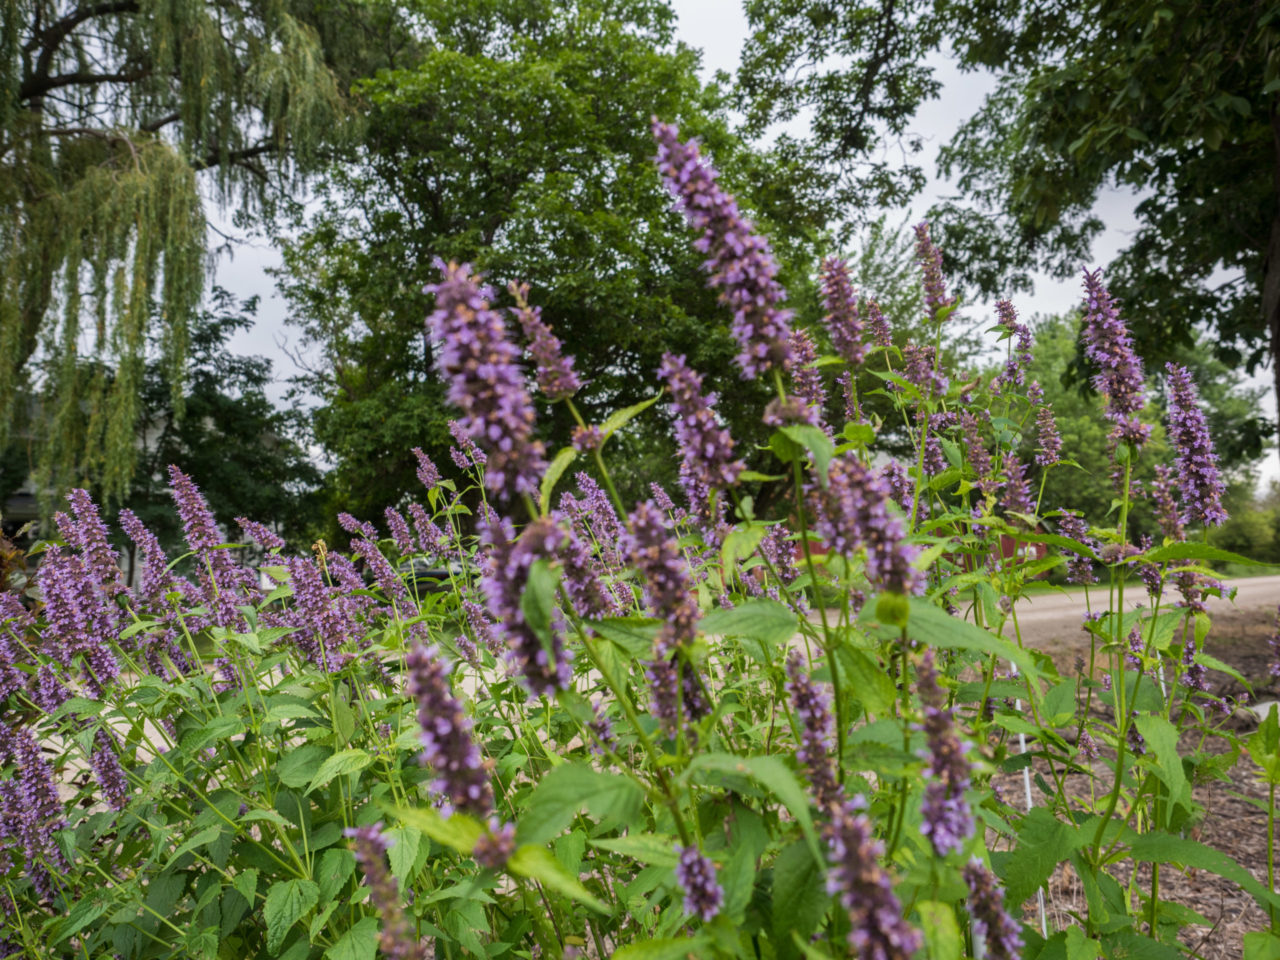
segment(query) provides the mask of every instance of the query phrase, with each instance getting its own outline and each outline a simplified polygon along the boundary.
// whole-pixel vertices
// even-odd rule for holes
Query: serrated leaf
[[[389,842],[388,856],[392,873],[401,883],[402,887],[407,886],[411,871],[419,852],[422,834],[419,828],[409,825],[404,825],[387,831],[386,836]]]
[[[1057,820],[1049,810],[1043,807],[1034,807],[1024,818],[1018,830],[1016,846],[1012,852],[992,856],[992,867],[1006,885],[1006,904],[1020,904],[1029,898],[1049,879],[1057,865],[1086,844],[1089,839],[1081,829]]]
[[[344,847],[333,847],[323,852],[314,876],[319,885],[321,904],[332,901],[355,871],[355,858],[352,851]]]
[[[1190,802],[1190,788],[1185,776],[1178,746],[1179,735],[1175,727],[1162,716],[1153,714],[1142,714],[1135,717],[1135,724],[1147,744],[1149,758],[1154,758],[1155,774],[1168,786],[1171,802],[1186,805]]]
[[[794,611],[781,602],[765,598],[757,598],[731,608],[711,611],[699,623],[699,630],[706,635],[719,636],[740,636],[752,638],[772,648],[792,638],[799,629],[798,619]]]
[[[276,721],[287,719],[317,719],[319,714],[306,705],[293,703],[276,704],[269,708],[263,718],[263,722]]]
[[[623,775],[600,772],[578,763],[569,763],[554,768],[541,779],[530,796],[518,821],[517,834],[521,843],[532,844],[545,843],[568,828],[576,814],[584,808],[606,824],[626,824],[638,813],[643,802],[643,792],[635,782]]]
[[[550,851],[543,847],[529,844],[518,847],[506,864],[506,869],[513,874],[535,880],[548,888],[582,903],[594,910],[606,915],[611,912],[608,906],[588,891],[576,877],[572,876]]]
[[[784,848],[774,863],[772,889],[772,915],[774,919],[774,937],[781,939],[791,930],[805,939],[818,928],[830,900],[825,888],[823,870],[813,856],[807,844],[797,840]]]
[[[890,677],[865,652],[848,646],[839,646],[836,650],[839,668],[849,676],[849,682],[842,685],[854,698],[862,703],[869,713],[881,717],[891,713],[896,699],[896,691]]]
[[[649,865],[674,867],[678,861],[678,856],[675,850],[675,840],[671,836],[651,834],[630,834],[626,836],[589,841],[590,846],[626,856]]]
[[[466,855],[470,855],[476,842],[485,831],[485,827],[469,816],[456,812],[444,819],[436,808],[426,807],[422,808],[399,808],[395,810],[396,817],[403,822],[415,826],[434,841]]]
[[[259,871],[255,868],[249,868],[241,871],[232,878],[232,886],[249,904],[252,909],[254,902],[258,883]]]
[[[211,842],[219,837],[223,828],[220,824],[203,829],[188,839],[176,849],[167,862],[171,864],[181,856]]]
[[[815,470],[821,486],[826,487],[829,465],[834,453],[834,445],[825,432],[817,427],[806,424],[784,426],[779,430],[795,443],[808,450],[812,456]]]
[[[229,715],[215,718],[207,723],[183,736],[180,745],[183,751],[193,753],[201,750],[213,742],[223,740],[240,733],[244,731],[243,721],[237,716]]]
[[[338,752],[329,757],[322,763],[310,782],[306,792],[310,793],[319,787],[326,785],[336,777],[360,772],[371,763],[373,758],[361,748],[350,748]]]
[[[612,960],[687,960],[688,956],[698,957],[706,938],[701,935],[687,938],[671,938],[653,939],[629,944],[612,953]]]
[[[748,777],[780,800],[801,828],[815,861],[822,862],[817,835],[813,827],[808,796],[801,787],[794,774],[778,756],[739,757],[721,752],[697,756],[688,767],[688,776],[703,771]]]
[[[1180,560],[1210,560],[1254,566],[1263,565],[1261,561],[1254,560],[1235,553],[1198,542],[1179,542],[1156,548],[1134,558],[1133,562],[1146,562],[1156,564]]]
[[[267,928],[267,947],[270,954],[277,955],[287,935],[297,921],[316,905],[319,895],[319,887],[310,880],[295,879],[275,883],[268,892],[263,908],[263,915]]]
[[[378,942],[380,923],[376,917],[364,917],[353,925],[340,940],[327,950],[324,955],[325,960],[375,960]]]
[[[1269,907],[1280,907],[1280,896],[1270,891],[1238,863],[1226,854],[1193,840],[1153,831],[1137,838],[1131,846],[1130,855],[1135,862],[1177,863],[1211,872],[1232,881],[1255,898],[1265,911]]]

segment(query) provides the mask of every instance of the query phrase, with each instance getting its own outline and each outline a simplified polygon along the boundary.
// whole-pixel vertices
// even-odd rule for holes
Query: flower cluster
[[[678,861],[676,868],[676,880],[685,894],[683,906],[686,912],[706,922],[710,922],[720,911],[724,897],[723,890],[717,881],[715,868],[711,861],[694,845],[684,847],[677,845]]]
[[[926,737],[929,780],[925,790],[921,831],[929,840],[936,854],[941,857],[960,849],[965,841],[974,834],[975,824],[965,794],[970,782],[970,768],[967,760],[968,744],[960,739],[955,729],[951,711],[945,708],[945,695],[938,685],[932,650],[927,650],[917,669],[917,683],[924,710],[924,730]]]
[[[997,301],[996,308],[999,326],[1006,330],[1013,340],[1005,368],[997,380],[998,385],[1004,388],[1023,385],[1024,381],[1024,371],[1031,363],[1032,338],[1029,328],[1018,321],[1015,309],[1009,300]]]
[[[926,315],[931,321],[939,319],[939,315],[956,303],[955,297],[948,297],[942,270],[942,252],[933,242],[929,234],[929,226],[927,222],[922,222],[913,227],[916,238],[916,260],[922,271],[923,275]]]
[[[728,430],[718,422],[714,409],[716,395],[702,393],[702,376],[687,366],[684,357],[666,353],[663,358],[658,374],[669,390],[675,415],[674,431],[681,455],[681,475],[707,491],[733,487],[743,468],[742,461],[734,458],[734,442]]]
[[[995,960],[1019,960],[1023,944],[1020,927],[1007,912],[1004,903],[1004,894],[990,870],[976,859],[965,866],[964,877],[970,891],[969,904],[975,931],[984,941],[985,955]]]
[[[696,141],[680,142],[677,127],[654,120],[652,129],[659,148],[656,161],[667,186],[691,225],[703,233],[694,245],[709,256],[706,262],[710,286],[720,289],[720,298],[733,312],[732,331],[741,349],[736,359],[744,378],[753,378],[771,369],[787,367],[791,361],[790,334],[791,312],[780,307],[786,294],[776,279],[778,268],[768,243],[741,214],[733,197],[717,185],[718,172],[700,156]]]
[[[1170,395],[1169,423],[1171,440],[1177,453],[1177,464],[1184,511],[1181,518],[1183,523],[1194,523],[1206,526],[1221,525],[1228,517],[1222,505],[1224,486],[1217,464],[1217,458],[1204,415],[1198,404],[1198,394],[1190,374],[1185,367],[1170,363],[1166,367],[1169,379]]]
[[[824,322],[834,351],[851,366],[859,365],[864,358],[866,349],[863,339],[863,322],[859,315],[858,302],[852,286],[847,263],[842,259],[828,258],[822,262],[820,274],[823,304],[826,311]]]
[[[1093,381],[1097,390],[1107,398],[1107,416],[1114,424],[1112,439],[1138,448],[1149,438],[1150,427],[1138,421],[1137,414],[1145,406],[1145,385],[1142,361],[1134,350],[1131,336],[1110,293],[1102,283],[1100,271],[1084,273],[1086,296],[1083,336],[1086,356],[1099,370]]]
[[[501,315],[489,306],[490,292],[473,276],[469,265],[438,263],[443,279],[425,289],[435,297],[435,309],[426,320],[431,337],[437,344],[436,362],[448,385],[448,401],[462,412],[458,431],[487,453],[486,487],[501,498],[535,493],[545,467],[544,446],[533,436],[535,414],[516,361],[517,349],[509,342]]]
[[[828,694],[814,683],[805,668],[804,660],[798,650],[792,650],[786,661],[787,684],[786,689],[800,724],[800,744],[796,754],[806,772],[818,806],[824,809],[842,800],[842,791],[836,779],[835,766],[830,755],[832,734],[834,727],[830,711],[830,699]]]
[[[536,375],[539,389],[549,400],[558,401],[570,398],[581,389],[581,383],[575,371],[573,358],[564,356],[560,340],[554,336],[550,327],[542,320],[540,308],[531,306],[528,301],[529,288],[527,284],[520,284],[513,281],[508,288],[517,303],[516,316],[526,337],[530,341],[529,350],[536,364]]]
[[[383,955],[391,960],[425,960],[426,952],[417,940],[413,928],[402,907],[398,884],[387,868],[386,857],[389,844],[382,831],[382,824],[378,822],[366,826],[348,828],[345,835],[352,840],[352,849],[366,885],[370,888],[370,900],[382,916],[382,926],[379,937],[379,947]]]

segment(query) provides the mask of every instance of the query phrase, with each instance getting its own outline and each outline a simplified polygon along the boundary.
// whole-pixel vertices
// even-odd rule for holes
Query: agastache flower
[[[668,189],[691,225],[703,233],[694,246],[709,257],[703,266],[710,275],[709,286],[720,289],[720,300],[734,312],[732,331],[741,349],[736,361],[748,380],[776,368],[786,369],[790,361],[790,312],[779,307],[786,295],[776,278],[778,267],[767,240],[754,232],[752,224],[742,216],[733,197],[717,186],[718,172],[700,156],[696,141],[679,142],[677,128],[654,119],[652,130],[659,147],[656,161]]]
[[[820,370],[813,366],[817,359],[816,349],[811,336],[805,328],[794,328],[791,336],[792,360],[791,375],[792,385],[795,393],[809,409],[812,420],[815,424],[830,432],[823,422],[823,414],[826,404],[826,393]]]
[[[969,411],[964,411],[959,416],[959,424],[963,433],[966,457],[975,474],[974,486],[985,494],[992,494],[1000,485],[994,478],[991,459],[980,431],[980,425],[976,417]]]
[[[701,612],[693,598],[689,577],[688,564],[667,525],[666,515],[649,500],[636,505],[631,521],[631,529],[624,541],[624,551],[641,577],[650,606],[664,622],[655,641],[655,654],[662,659],[678,648],[688,647],[695,639]]]
[[[14,765],[13,775],[0,780],[0,823],[4,824],[0,837],[0,857],[6,857],[9,846],[17,847],[25,860],[27,874],[38,894],[46,899],[52,899],[55,893],[54,875],[68,872],[70,868],[53,834],[67,825],[51,768],[30,730],[10,724],[0,724],[0,766]]]
[[[379,531],[371,522],[361,521],[349,513],[345,512],[338,512],[337,517],[339,525],[347,532],[353,535],[360,535],[371,541],[375,542],[380,539]]]
[[[414,553],[414,541],[407,522],[399,512],[390,506],[384,509],[384,515],[392,539],[397,549],[402,556],[407,556]]]
[[[431,336],[439,345],[436,355],[438,369],[448,384],[447,400],[464,414],[459,421],[461,432],[485,451],[489,459],[484,481],[488,489],[505,500],[522,493],[535,495],[545,466],[544,447],[534,436],[535,413],[516,360],[518,351],[508,340],[502,316],[489,305],[489,291],[481,286],[468,265],[437,263],[444,277],[425,291],[434,295],[436,307],[426,321]]]
[[[472,722],[453,693],[438,648],[414,644],[406,654],[409,690],[416,703],[424,751],[422,760],[436,771],[438,778],[430,788],[444,797],[446,815],[456,810],[483,820],[494,813],[494,798],[487,767],[472,736]]]
[[[601,448],[605,438],[600,427],[593,425],[576,425],[572,431],[571,442],[574,449],[582,453],[591,453]]]
[[[1037,408],[1037,426],[1039,447],[1034,460],[1038,465],[1046,467],[1054,465],[1061,461],[1061,455],[1062,442],[1051,406],[1046,405]]]
[[[1171,540],[1178,541],[1185,539],[1185,531],[1174,493],[1174,479],[1169,468],[1162,464],[1155,468],[1156,475],[1150,486],[1148,494],[1154,505],[1157,519],[1165,536]]]
[[[459,447],[450,447],[450,455],[457,467],[464,472],[474,467],[479,468],[487,465],[487,458],[485,454],[466,433],[462,424],[456,420],[449,420],[448,425],[449,432]]]
[[[824,489],[814,486],[809,491],[815,517],[815,527],[830,549],[847,557],[863,546],[866,550],[866,573],[869,580],[892,592],[907,593],[913,589],[917,576],[911,565],[917,550],[904,542],[905,535],[901,521],[886,509],[892,494],[884,477],[874,473],[853,454],[847,453],[833,459],[829,465],[828,486]]]
[[[1004,907],[1004,894],[990,870],[975,858],[964,868],[964,878],[970,890],[968,904],[975,932],[982,938],[985,946],[985,955],[993,960],[1019,960],[1023,944],[1020,928]]]
[[[581,388],[581,383],[573,368],[574,359],[564,356],[560,340],[553,335],[551,328],[541,319],[541,309],[528,303],[529,285],[512,282],[508,288],[517,303],[516,316],[529,342],[529,350],[536,364],[536,376],[539,389],[549,400],[558,401],[570,398]]]
[[[419,549],[422,553],[439,557],[448,557],[454,553],[454,544],[450,536],[435,524],[422,506],[416,502],[410,504],[409,510],[417,540]]]
[[[1224,487],[1218,467],[1217,458],[1204,415],[1199,405],[1199,397],[1190,372],[1184,367],[1169,362],[1165,367],[1169,377],[1170,397],[1169,420],[1170,436],[1176,452],[1180,486],[1184,508],[1182,523],[1196,523],[1206,526],[1221,525],[1228,517],[1221,503]]]
[[[941,371],[937,362],[937,353],[932,346],[907,345],[904,349],[904,362],[903,377],[916,386],[925,398],[942,396],[946,393],[950,381]]]
[[[997,383],[1003,386],[1023,385],[1024,379],[1024,369],[1031,364],[1032,337],[1028,327],[1018,322],[1016,311],[1011,302],[1006,300],[997,301],[996,308],[999,325],[1007,331],[1015,341],[1012,347],[1012,355],[1007,359],[1005,369],[998,378]]]
[[[699,918],[704,922],[710,922],[719,912],[723,903],[723,891],[716,879],[716,870],[711,861],[694,845],[684,847],[677,845],[676,849],[679,857],[675,872],[678,883],[685,895],[683,905],[686,912]]]
[[[88,492],[82,489],[74,489],[66,496],[76,519],[74,523],[59,523],[60,530],[69,544],[80,552],[85,567],[97,580],[110,598],[126,591],[117,553],[109,544],[107,528]]]
[[[929,840],[936,854],[941,857],[960,849],[965,841],[973,835],[975,827],[972,813],[964,794],[970,783],[970,768],[966,756],[969,746],[959,738],[950,710],[945,708],[945,695],[938,685],[932,649],[926,651],[917,671],[918,688],[924,708],[924,729],[928,746],[928,773],[930,778],[925,790],[921,831]]]
[[[1083,544],[1096,551],[1098,542],[1090,535],[1087,523],[1079,516],[1072,514],[1065,514],[1058,518],[1059,531],[1064,536]],[[1091,560],[1086,556],[1070,551],[1066,554],[1068,558],[1066,582],[1076,584],[1090,584],[1096,582],[1097,578]]]
[[[1276,614],[1275,625],[1275,630],[1268,642],[1272,653],[1272,661],[1269,668],[1269,672],[1272,677],[1280,677],[1280,605],[1278,605]]]
[[[426,489],[432,489],[440,480],[440,474],[435,465],[420,447],[415,447],[411,449],[417,461],[416,476]]]
[[[94,737],[94,747],[90,755],[90,766],[102,790],[102,798],[107,806],[116,811],[122,810],[128,801],[129,791],[126,774],[121,766],[117,752],[118,743],[115,737],[104,728],[99,728]]]
[[[551,518],[543,518],[528,525],[517,540],[506,522],[485,523],[482,537],[490,552],[481,584],[487,599],[489,609],[506,640],[508,661],[528,691],[535,696],[552,695],[569,685],[571,670],[560,632],[555,623],[545,627],[545,637],[527,621],[521,600],[532,568],[539,559],[554,559],[565,535]]]
[[[96,577],[85,568],[82,557],[56,546],[47,550],[37,578],[45,604],[45,645],[47,654],[68,669],[76,655],[83,657],[85,683],[94,697],[100,696],[104,687],[119,675],[119,663],[109,644],[109,638],[115,635],[119,619],[117,609],[96,582]]]
[[[901,903],[894,892],[888,875],[878,861],[884,853],[884,845],[873,838],[871,823],[864,812],[866,805],[862,797],[854,797],[833,810],[831,819],[823,833],[828,845],[831,866],[827,875],[827,888],[849,914],[850,926],[848,941],[859,960],[908,960],[922,945],[920,934],[903,919]]]
[[[1134,350],[1131,336],[1109,291],[1103,286],[1100,271],[1085,272],[1086,308],[1082,333],[1087,358],[1100,369],[1093,381],[1095,388],[1106,397],[1108,402],[1106,415],[1115,425],[1112,432],[1113,440],[1139,447],[1149,438],[1150,427],[1138,422],[1137,415],[1145,404],[1145,385],[1142,362]]]
[[[927,222],[922,222],[913,228],[916,238],[916,260],[922,271],[926,312],[928,319],[932,321],[937,320],[941,312],[950,307],[956,302],[954,297],[948,297],[942,271],[942,252],[933,242],[929,235],[929,226]]]
[[[836,779],[834,763],[830,755],[833,726],[828,693],[813,682],[805,668],[804,660],[799,651],[793,649],[786,660],[786,689],[801,725],[800,742],[796,757],[804,765],[819,808],[824,809],[841,800],[842,792]]]
[[[1034,514],[1035,508],[1028,481],[1025,475],[1025,467],[1017,457],[1009,456],[1005,462],[1005,472],[1006,478],[1002,503],[1004,510],[1009,513]]]
[[[236,522],[248,538],[265,550],[281,550],[286,546],[285,541],[277,534],[264,524],[242,517],[237,517]]]
[[[382,954],[390,960],[425,960],[426,954],[415,935],[413,926],[404,913],[397,881],[390,873],[385,860],[389,844],[382,832],[381,822],[348,829],[344,832],[351,840],[356,861],[370,890],[370,900],[382,916],[382,926],[379,937],[379,947]]]
[[[714,409],[716,394],[702,394],[702,376],[687,366],[684,357],[666,353],[657,374],[665,383],[672,397],[672,406],[676,416],[674,430],[681,456],[681,473],[709,489],[723,489],[734,485],[743,468],[742,461],[734,458],[734,441],[729,431],[718,422]]]
[[[243,619],[237,608],[239,602],[255,603],[261,596],[255,573],[237,565],[229,550],[218,549],[222,541],[212,512],[195,483],[175,465],[169,465],[171,491],[185,531],[186,541],[196,555],[197,576],[214,623],[226,627],[243,626]]]
[[[892,336],[890,327],[887,319],[883,314],[877,301],[873,299],[868,299],[867,304],[868,317],[867,326],[867,331],[871,341],[875,346],[888,348],[892,345]]]
[[[829,258],[822,262],[820,274],[823,304],[827,312],[823,320],[835,352],[851,366],[860,364],[864,358],[866,349],[863,340],[863,323],[859,315],[857,298],[853,290],[847,263],[841,259]]]

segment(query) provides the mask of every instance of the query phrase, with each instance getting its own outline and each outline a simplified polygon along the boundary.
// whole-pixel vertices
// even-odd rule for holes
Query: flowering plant
[[[469,267],[443,263],[428,324],[458,414],[455,458],[475,483],[460,489],[418,451],[424,496],[377,526],[343,515],[354,560],[320,544],[295,557],[265,525],[240,521],[262,559],[248,567],[227,547],[194,481],[174,468],[170,482],[189,546],[184,577],[135,516],[120,514],[134,560],[124,567],[95,505],[75,490],[31,582],[0,593],[0,915],[8,954],[57,957],[608,957],[898,958],[1163,956],[1195,951],[1186,926],[1205,919],[1161,895],[1161,872],[1193,866],[1234,881],[1270,913],[1272,929],[1249,934],[1246,950],[1272,957],[1279,904],[1270,857],[1266,880],[1184,833],[1204,812],[1192,787],[1220,775],[1240,752],[1208,684],[1206,597],[1224,592],[1205,563],[1230,557],[1189,535],[1225,517],[1211,441],[1188,372],[1169,368],[1176,463],[1151,490],[1134,490],[1131,471],[1150,430],[1142,365],[1099,274],[1087,274],[1085,339],[1114,431],[1115,518],[1083,518],[1037,494],[1037,473],[1071,468],[1038,385],[1024,383],[1032,336],[1008,302],[996,309],[1009,360],[992,379],[951,376],[940,364],[941,331],[956,308],[926,226],[916,230],[932,342],[895,346],[876,302],[858,298],[841,260],[823,263],[824,329],[795,327],[770,253],[693,143],[655,121],[659,171],[694,228],[711,283],[731,310],[743,377],[767,377],[775,475],[752,471],[685,358],[669,355],[658,372],[680,452],[681,503],[660,488],[628,509],[610,482],[608,441],[660,398],[587,425],[572,404],[579,378],[523,285],[510,321]],[[1056,567],[1081,586],[1091,656],[1071,674],[1024,643],[1019,618],[1030,584]],[[574,445],[551,457],[540,443],[515,326],[530,338],[536,385],[579,419]],[[858,374],[892,401],[914,454],[907,464],[875,454],[887,423],[863,417]],[[1280,729],[1274,713],[1248,744],[1272,791],[1280,780]],[[1160,544],[1131,544],[1127,516],[1136,496],[1153,498],[1166,535]],[[1072,871],[1085,896],[1071,915],[1046,909],[1045,889],[1059,867]],[[827,368],[838,367],[846,417],[834,420],[827,397]],[[579,457],[595,470],[556,496]]]

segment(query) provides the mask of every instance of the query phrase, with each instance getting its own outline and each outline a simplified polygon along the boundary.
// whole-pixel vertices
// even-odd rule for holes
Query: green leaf
[[[517,848],[507,863],[506,869],[513,874],[535,880],[547,888],[576,900],[601,913],[607,915],[611,912],[608,906],[588,891],[577,878],[570,874],[549,850],[540,846],[526,844]]]
[[[792,930],[805,939],[817,929],[827,908],[830,898],[825,889],[823,870],[805,842],[797,841],[782,849],[774,864],[772,887],[772,912],[775,939],[783,940],[787,931]]]
[[[305,744],[297,748],[287,751],[277,766],[277,774],[281,783],[289,787],[298,788],[305,787],[312,779],[326,758],[332,754],[331,748],[318,744]]]
[[[590,846],[626,856],[649,865],[674,867],[678,861],[678,856],[675,851],[675,839],[668,835],[642,834],[644,833],[589,841]]]
[[[859,448],[868,448],[876,437],[875,429],[871,425],[864,423],[847,423],[842,434],[850,443]]]
[[[1280,960],[1280,937],[1267,931],[1255,931],[1257,932],[1246,933],[1243,938],[1243,960]]]
[[[704,936],[699,935],[688,938],[671,938],[655,939],[628,944],[612,954],[612,960],[685,960],[689,957],[701,957],[701,948],[707,942]]]
[[[222,823],[204,829],[188,839],[176,849],[167,862],[172,864],[181,856],[211,842],[219,837],[223,828]]]
[[[1264,910],[1271,906],[1280,907],[1280,896],[1270,891],[1232,858],[1221,852],[1196,841],[1159,832],[1150,832],[1141,836],[1133,842],[1129,854],[1135,862],[1179,863],[1189,867],[1206,870],[1232,881],[1255,898]]]
[[[319,884],[321,903],[328,903],[340,892],[355,870],[355,858],[352,851],[344,847],[334,847],[324,851],[314,875]]]
[[[270,954],[277,956],[286,936],[295,923],[317,904],[320,889],[313,881],[296,879],[276,883],[268,891],[263,909],[263,915],[267,928],[267,947]]]
[[[995,654],[1000,658],[1014,663],[1025,676],[1035,678],[1043,675],[1031,654],[1003,637],[999,637],[968,622],[950,615],[924,598],[911,597],[910,604],[909,635],[924,646],[975,651],[984,654]],[[859,619],[866,624],[874,621],[874,604],[868,603]],[[898,631],[889,631],[887,635],[896,636]]]
[[[111,900],[97,901],[87,898],[81,898],[74,903],[66,917],[57,922],[53,928],[58,933],[51,935],[48,946],[55,946],[79,932],[106,912],[113,905]]]
[[[616,431],[620,429],[641,413],[658,402],[664,394],[661,390],[658,394],[646,400],[614,412],[601,424],[600,428],[604,440],[609,439]]]
[[[521,610],[529,627],[535,634],[549,657],[553,656],[554,635],[555,595],[560,575],[546,557],[535,560],[530,569],[520,600]]]
[[[307,789],[307,794],[327,784],[336,777],[357,773],[369,765],[373,758],[361,748],[350,748],[334,754],[324,761],[312,779]]]
[[[517,833],[521,843],[532,844],[545,843],[568,828],[576,814],[584,807],[607,825],[629,823],[639,813],[644,799],[643,792],[635,782],[623,775],[600,772],[578,763],[567,763],[553,769],[542,778],[530,796],[518,821]]]
[[[953,907],[949,904],[933,901],[923,901],[916,906],[920,913],[922,929],[926,940],[930,960],[960,960],[963,952],[961,938]]]
[[[1157,714],[1141,714],[1134,719],[1139,732],[1147,742],[1148,756],[1155,758],[1155,774],[1168,786],[1170,798],[1173,802],[1188,805],[1190,801],[1190,787],[1186,779],[1178,747],[1178,731],[1168,720]]]
[[[277,721],[287,719],[314,719],[319,717],[318,713],[306,705],[297,703],[283,703],[270,707],[264,717],[262,722]]]
[[[721,549],[721,560],[722,568],[727,571],[733,570],[739,562],[751,556],[763,538],[767,528],[765,524],[753,523],[743,528],[735,528],[725,537]]]
[[[1049,810],[1043,807],[1034,807],[1024,818],[1018,830],[1016,846],[1012,852],[992,856],[992,867],[1006,885],[1006,904],[1021,904],[1030,897],[1049,879],[1057,865],[1086,844],[1089,839],[1080,828],[1057,820]]]
[[[1133,562],[1147,562],[1155,564],[1180,560],[1211,560],[1246,565],[1265,565],[1260,562],[1229,551],[1196,542],[1180,542],[1156,548],[1134,558]]]
[[[405,825],[387,831],[386,836],[390,843],[388,854],[392,874],[401,882],[402,887],[407,887],[413,867],[419,853],[422,835],[422,831],[415,826]]]
[[[868,712],[879,717],[891,714],[896,698],[896,691],[892,681],[884,670],[879,667],[866,652],[843,644],[835,649],[840,669],[848,675],[848,682],[842,685],[854,698],[862,703]]]
[[[540,486],[539,503],[541,513],[544,517],[549,512],[551,496],[558,481],[577,456],[577,451],[572,447],[565,447],[559,451],[554,459],[548,466]]]
[[[394,813],[403,822],[418,828],[434,841],[466,855],[470,855],[478,839],[485,832],[485,828],[475,820],[467,815],[455,812],[446,819],[435,808],[426,807],[422,808],[397,808]]]
[[[215,718],[207,723],[183,736],[181,743],[182,750],[189,753],[198,752],[215,741],[220,741],[244,732],[243,721],[237,716],[229,715]]]
[[[378,944],[380,921],[374,917],[364,917],[353,925],[340,940],[327,950],[324,955],[325,960],[374,960]]]
[[[757,598],[728,609],[717,609],[707,614],[699,623],[701,633],[714,636],[742,636],[751,638],[772,647],[790,640],[798,631],[798,619],[793,610],[778,601],[765,598]]]
[[[745,758],[719,752],[697,756],[689,766],[687,776],[702,771],[748,777],[778,798],[784,805],[801,828],[815,861],[821,862],[820,848],[811,817],[808,797],[792,772],[778,756],[761,756]]]
[[[834,454],[834,445],[826,433],[817,427],[805,424],[784,426],[779,430],[792,441],[808,450],[812,456],[815,469],[820,483],[824,488],[827,484],[827,477],[830,461]]]
[[[1248,742],[1248,751],[1253,760],[1263,770],[1267,783],[1280,783],[1280,721],[1277,704],[1273,703],[1266,716]]]
[[[234,876],[232,883],[234,888],[252,907],[256,894],[259,872],[256,868],[249,868],[241,871]]]

